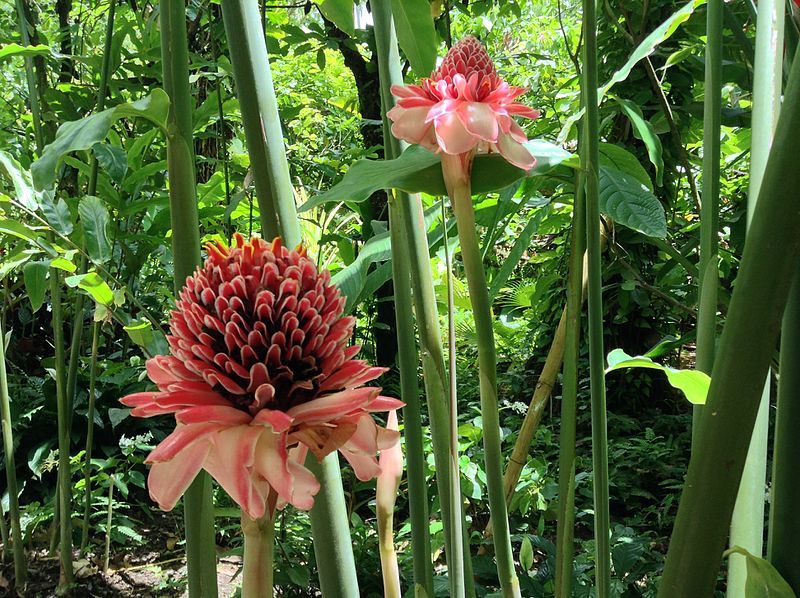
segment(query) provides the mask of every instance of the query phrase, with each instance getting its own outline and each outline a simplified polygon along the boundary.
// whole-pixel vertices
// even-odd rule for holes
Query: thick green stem
[[[20,521],[20,514],[13,441],[13,431],[10,407],[10,403],[5,362],[5,336],[1,325],[0,328],[0,416],[2,420],[2,428],[5,470],[9,497],[9,510],[13,548],[14,570],[14,587],[21,591],[25,585],[27,574],[27,565],[24,550]]]
[[[567,294],[566,319],[566,346],[564,354],[563,380],[559,448],[559,497],[557,523],[555,598],[570,598],[572,594],[572,577],[574,546],[574,526],[576,429],[578,381],[578,364],[580,348],[581,318],[583,290],[584,253],[586,242],[586,222],[583,177],[579,172],[577,178],[573,217],[572,243]]]
[[[93,446],[95,407],[96,400],[95,393],[98,353],[100,323],[94,321],[92,333],[92,345],[91,354],[89,391],[87,417],[87,434],[85,455],[84,478],[85,487],[84,494],[85,500],[83,526],[81,542],[80,546],[82,551],[87,547],[89,535],[89,525],[92,501],[91,482],[91,462]]]
[[[697,323],[697,352],[696,369],[710,374],[713,368],[716,339],[718,280],[718,250],[721,130],[722,62],[722,35],[724,8],[723,0],[709,0],[707,4],[707,40],[705,54],[702,200],[701,211],[701,235],[699,265],[699,303]],[[696,442],[702,406],[695,405],[693,409],[693,447]]]
[[[349,519],[345,502],[337,451],[322,459],[321,464],[311,453],[306,460],[306,466],[315,476],[320,483],[320,491],[315,497],[314,505],[310,512],[311,525],[316,559],[319,574],[320,588],[324,596],[334,596],[338,598],[358,598],[359,590],[351,539],[349,529]]]
[[[471,165],[472,155],[453,156],[442,153],[442,163],[444,178],[455,214],[461,249],[462,260],[466,273],[478,344],[479,379],[486,473],[489,504],[493,525],[493,537],[498,575],[504,596],[520,596],[519,584],[514,567],[507,511],[503,486],[502,455],[496,377],[496,358],[491,305],[481,255],[470,188]]]
[[[797,399],[800,387],[800,267],[795,274],[794,281],[783,318],[780,351],[780,377],[778,387],[777,410],[775,429],[768,553],[768,558],[796,593],[800,596],[800,552],[797,539],[800,532],[800,478],[797,474],[797,465],[800,461],[800,435],[797,430],[800,425],[800,403]]]
[[[286,246],[293,247],[302,242],[283,138],[264,35],[257,0],[221,0],[222,12],[246,138],[247,145],[258,201],[263,235],[267,237],[281,236]]]
[[[604,367],[602,281],[599,198],[598,178],[599,168],[599,123],[597,90],[598,86],[597,61],[597,29],[596,0],[583,0],[584,60],[581,83],[582,105],[587,108],[583,120],[583,135],[580,149],[581,165],[585,178],[586,242],[588,278],[588,324],[589,338],[594,502],[595,538],[595,586],[597,598],[607,598],[610,594],[610,530],[607,425]]]
[[[39,96],[33,62],[33,57],[29,56],[24,56],[24,62],[27,86],[29,95],[28,97],[34,131],[34,138],[37,152],[40,156],[45,144],[44,132],[42,124],[41,111]],[[31,45],[30,33],[28,29],[31,24],[27,22],[24,0],[16,0],[15,2],[22,45],[27,46]]]
[[[273,598],[273,561],[274,539],[274,521],[268,514],[260,519],[253,519],[243,513],[241,518],[241,522],[244,538],[243,572],[242,579],[242,598]]]
[[[72,551],[70,450],[70,431],[68,425],[70,418],[68,399],[66,395],[66,382],[64,338],[61,298],[61,278],[59,269],[50,269],[50,285],[53,335],[55,350],[55,367],[59,454],[58,465],[58,483],[57,488],[60,519],[59,536],[60,558],[62,581],[65,585],[73,582]]]
[[[779,114],[782,83],[783,30],[785,5],[784,0],[760,0],[758,10],[753,89],[753,105],[749,200],[748,205],[748,226],[751,221],[757,205],[762,179]],[[730,546],[740,546],[756,556],[762,556],[768,445],[770,381],[768,376],[765,382],[758,414],[753,432],[732,518],[730,536]],[[728,598],[745,598],[745,588],[747,576],[747,565],[745,557],[739,554],[732,554],[729,558],[727,593]],[[791,328],[783,334],[792,334]]]
[[[196,199],[192,127],[193,102],[189,82],[185,3],[179,0],[160,0],[160,20],[164,87],[171,100],[167,126],[167,157],[174,265],[174,283],[176,295],[200,262],[199,224]],[[217,596],[215,536],[211,479],[205,471],[201,471],[184,494],[184,517],[186,532],[186,547],[189,594],[191,598],[213,598]]]
[[[760,191],[758,207],[752,221],[713,371],[706,407],[700,423],[700,440],[692,457],[658,595],[664,598],[693,598],[711,595],[718,573],[736,495],[760,401],[764,381],[774,350],[783,311],[800,255],[800,202],[795,191],[800,187],[800,171],[796,167],[796,158],[800,151],[800,61],[795,57],[785,94],[779,121]]]

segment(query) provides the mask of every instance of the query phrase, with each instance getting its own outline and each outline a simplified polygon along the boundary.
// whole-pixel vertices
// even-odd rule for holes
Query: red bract
[[[512,117],[517,116],[534,119],[539,116],[539,112],[514,101],[525,89],[511,86],[498,76],[491,58],[476,38],[468,36],[453,46],[438,69],[429,78],[423,79],[419,85],[392,86],[392,94],[398,98],[397,105],[386,114],[393,121],[392,132],[396,137],[423,146],[432,151],[458,155],[474,151],[498,152],[511,163],[527,171],[535,165],[535,159],[522,144],[527,140],[525,133]]]
[[[146,459],[152,464],[148,485],[151,496],[165,511],[172,508],[201,468],[207,470],[251,518],[258,518],[286,503],[308,510],[320,485],[303,463],[309,449],[319,459],[338,449],[352,465],[358,478],[366,481],[381,473],[375,454],[396,444],[399,433],[378,427],[370,414],[403,406],[399,400],[380,396],[380,388],[362,386],[386,371],[354,358],[361,347],[348,345],[355,319],[342,316],[345,301],[325,270],[320,274],[303,249],[289,250],[277,239],[270,244],[256,237],[249,242],[237,233],[234,248],[209,243],[206,264],[188,279],[171,317],[169,343],[172,355],[148,359],[147,372],[159,391],[132,394],[120,400],[138,417],[175,413],[176,429]]]

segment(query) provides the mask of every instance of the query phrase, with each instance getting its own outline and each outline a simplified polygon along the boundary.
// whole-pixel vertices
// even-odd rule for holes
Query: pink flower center
[[[490,57],[481,43],[474,36],[467,36],[452,47],[437,70],[430,76],[433,81],[443,80],[452,85],[454,76],[460,73],[468,82],[474,75],[475,79],[475,88],[478,92],[476,100],[479,101],[496,88],[500,81],[493,63]]]

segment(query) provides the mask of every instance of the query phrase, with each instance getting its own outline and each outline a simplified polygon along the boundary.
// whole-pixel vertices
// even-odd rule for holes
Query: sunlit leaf
[[[112,306],[114,299],[114,295],[111,289],[105,281],[95,272],[89,272],[89,273],[70,276],[65,279],[66,284],[71,287],[77,287],[87,292],[96,302],[108,306]]]
[[[325,18],[332,22],[341,30],[352,37],[355,33],[354,14],[354,4],[353,0],[315,0]]]
[[[0,46],[0,59],[10,58],[16,56],[26,57],[39,56],[46,56],[52,54],[50,47],[42,44],[25,46],[16,43],[6,44],[7,45]]]
[[[617,223],[652,237],[665,238],[667,233],[666,216],[662,205],[649,189],[636,179],[629,175],[613,168],[601,166],[599,176],[600,207],[601,211]]]
[[[639,139],[643,141],[647,149],[649,158],[655,169],[656,173],[656,182],[661,187],[663,180],[663,172],[664,168],[663,153],[661,142],[652,125],[644,118],[640,107],[630,100],[619,98],[615,98],[618,103],[632,124],[635,136]]]
[[[32,211],[36,210],[38,206],[38,202],[32,184],[30,175],[27,171],[23,170],[21,166],[11,155],[0,149],[0,167],[6,174],[11,181],[15,190],[16,200],[24,207]]]
[[[397,36],[397,41],[415,73],[421,77],[428,77],[436,66],[437,50],[437,44],[433,18],[431,12],[431,6],[428,0],[392,0],[391,4]]]

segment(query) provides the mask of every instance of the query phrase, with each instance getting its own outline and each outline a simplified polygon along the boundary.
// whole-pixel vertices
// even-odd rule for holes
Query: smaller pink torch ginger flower
[[[417,85],[393,86],[391,90],[393,95],[398,98],[397,105],[386,114],[393,121],[392,132],[396,137],[438,153],[460,155],[475,152],[499,153],[510,163],[524,170],[530,170],[537,161],[522,144],[527,140],[525,133],[512,117],[517,116],[533,119],[539,117],[539,112],[515,101],[526,89],[511,86],[500,78],[491,59],[477,38],[467,36],[452,47],[439,68]]]
[[[256,237],[247,242],[237,233],[233,248],[209,243],[206,264],[189,277],[171,316],[168,340],[172,354],[147,360],[147,372],[159,391],[135,393],[120,400],[138,417],[174,414],[177,428],[148,455],[150,495],[162,509],[171,510],[201,468],[207,470],[251,518],[258,519],[289,503],[301,509],[311,509],[320,484],[303,464],[309,449],[319,460],[338,449],[353,467],[358,478],[365,481],[376,477],[381,471],[375,454],[397,444],[399,433],[377,426],[371,414],[401,408],[401,401],[380,395],[380,388],[363,386],[386,371],[354,358],[361,347],[348,345],[356,319],[342,316],[345,302],[326,270],[320,273],[301,247],[290,251],[277,239],[270,244]]]

